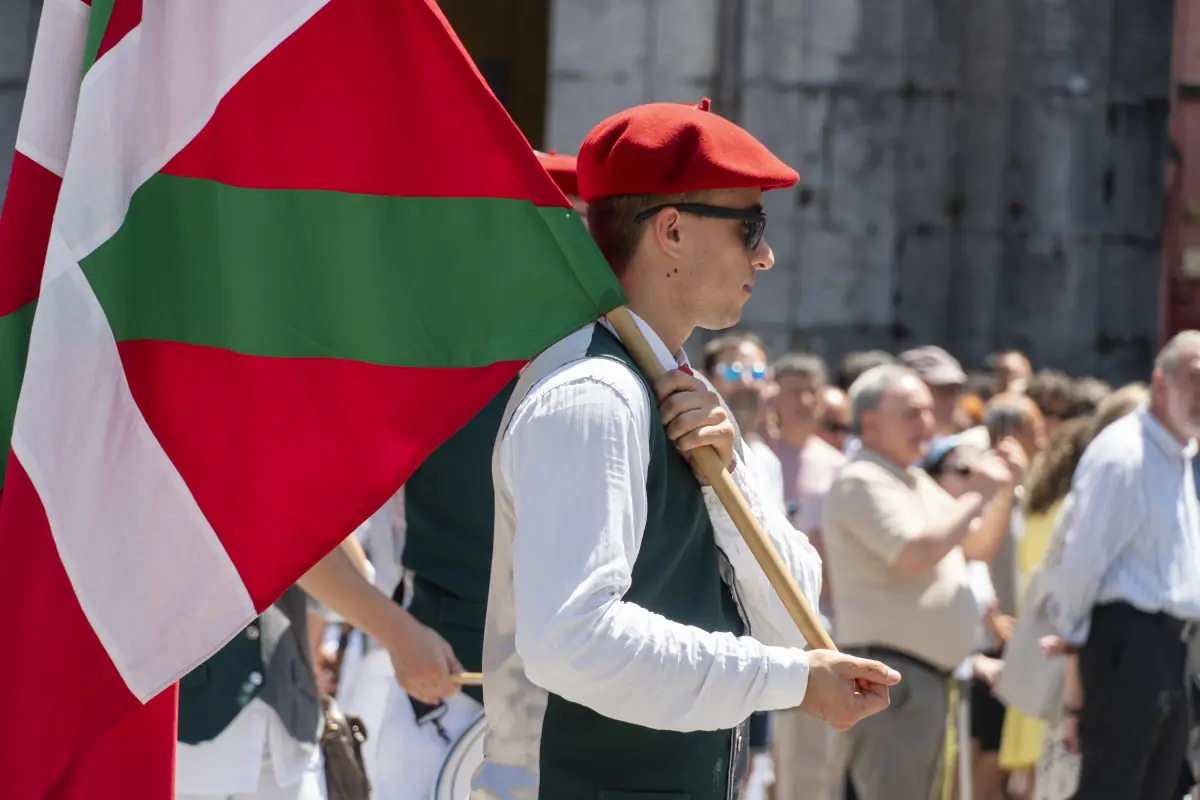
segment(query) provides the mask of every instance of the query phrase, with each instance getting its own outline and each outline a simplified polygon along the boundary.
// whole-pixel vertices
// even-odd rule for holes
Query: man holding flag
[[[0,515],[0,581],[22,601],[22,615],[7,637],[13,650],[37,657],[2,661],[0,681],[18,688],[8,711],[23,722],[0,741],[0,795],[9,800],[164,800],[172,795],[176,681],[238,634],[397,490],[436,447],[483,408],[544,346],[622,303],[624,296],[581,224],[486,85],[431,0],[94,0],[46,0],[0,235],[6,352],[28,351],[28,367],[3,387],[8,409],[19,391]]]
[[[577,160],[581,198],[588,203],[589,229],[627,292],[629,309],[667,374],[652,384],[605,319],[585,326],[540,354],[522,374],[505,413],[493,460],[496,528],[484,647],[484,679],[489,724],[485,763],[476,774],[473,798],[488,800],[516,797],[561,800],[655,796],[718,800],[735,796],[744,764],[743,722],[754,712],[799,707],[841,729],[885,708],[899,675],[882,664],[827,651],[803,652],[804,639],[711,488],[700,486],[687,460],[694,449],[711,445],[723,459],[791,574],[815,608],[820,588],[820,557],[772,505],[759,502],[749,455],[712,387],[691,373],[681,347],[697,326],[717,330],[737,323],[758,272],[773,266],[761,201],[763,191],[793,186],[798,176],[742,128],[710,112],[707,99],[698,106],[658,103],[633,108],[601,122],[584,141]]]

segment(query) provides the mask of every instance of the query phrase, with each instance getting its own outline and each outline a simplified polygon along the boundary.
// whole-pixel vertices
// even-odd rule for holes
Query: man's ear
[[[677,210],[668,207],[652,217],[650,233],[659,249],[670,255],[678,255],[682,239],[682,216]]]

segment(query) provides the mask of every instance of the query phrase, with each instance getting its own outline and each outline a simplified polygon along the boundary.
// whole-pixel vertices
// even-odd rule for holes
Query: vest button
[[[260,633],[259,629],[256,624],[252,624],[246,628],[245,634],[247,638],[253,641],[259,639]]]
[[[253,671],[248,677],[250,683],[255,686],[260,686],[263,682],[263,675],[257,671]]]

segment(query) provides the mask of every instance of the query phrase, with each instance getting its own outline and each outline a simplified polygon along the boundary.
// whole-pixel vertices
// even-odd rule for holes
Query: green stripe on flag
[[[83,74],[85,75],[95,62],[114,7],[115,0],[92,0],[83,63]]]
[[[81,262],[119,341],[160,340],[211,346],[249,355],[296,358],[340,358],[391,366],[470,367],[531,358],[549,341],[625,301],[619,285],[573,210],[539,208],[524,200],[390,197],[319,191],[257,190],[159,174],[136,191],[119,232]],[[540,309],[535,317],[515,318],[510,307],[520,298],[519,307]],[[572,269],[562,267],[564,253]]]
[[[25,370],[33,318],[36,307],[36,301],[31,301],[13,312],[0,317],[0,386],[12,387],[12,391],[0,393],[0,428],[11,433],[19,395],[17,389],[21,384]],[[4,459],[0,464],[0,483],[2,485],[8,459]]]

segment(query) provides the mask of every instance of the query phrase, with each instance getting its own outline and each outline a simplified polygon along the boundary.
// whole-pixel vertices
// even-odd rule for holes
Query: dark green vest
[[[540,755],[540,800],[725,800],[730,794],[734,774],[741,766],[735,753],[736,732],[728,730],[683,733],[654,730],[614,720],[552,694],[544,716]],[[666,437],[656,404],[651,403],[649,472],[647,482],[648,512],[643,538],[625,600],[678,622],[711,631],[742,635],[746,629],[733,596],[721,573],[729,568],[715,541],[713,530],[695,474]],[[630,367],[646,385],[651,398],[655,397],[650,385],[618,340],[601,325],[597,325],[588,355],[613,359]]]
[[[406,530],[402,564],[414,574],[414,595],[408,609],[417,620],[438,632],[450,644],[466,671],[482,670],[482,645],[494,533],[494,502],[491,465],[494,443],[508,401],[517,383],[516,377],[469,422],[433,452],[414,472],[404,486]],[[482,690],[473,686],[464,691],[482,703]]]
[[[321,713],[307,633],[307,597],[299,588],[291,587],[282,597],[213,656],[180,680],[178,731],[178,741],[194,745],[217,737],[252,700],[260,698],[277,713],[291,736],[300,742],[316,742]]]

